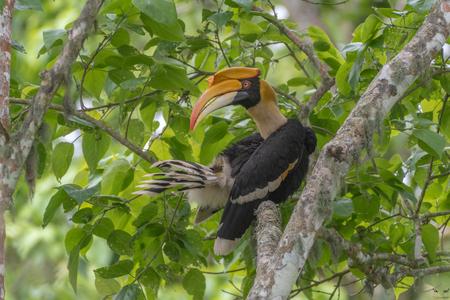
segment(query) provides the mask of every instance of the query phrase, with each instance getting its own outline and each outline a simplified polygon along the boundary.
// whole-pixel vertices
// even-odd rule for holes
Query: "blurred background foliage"
[[[132,23],[139,23],[139,11],[132,9],[124,26],[117,30],[111,41],[111,49],[116,48],[124,58],[107,59],[108,55],[97,57],[95,68],[88,73],[83,92],[84,104],[88,107],[119,102],[155,89],[172,90],[146,98],[138,108],[138,117],[130,119],[129,131],[126,125],[133,104],[120,104],[120,109],[108,110],[102,115],[95,111],[90,113],[94,118],[101,119],[139,146],[151,141],[150,154],[160,160],[173,157],[208,164],[219,150],[231,142],[254,132],[255,127],[242,109],[225,110],[210,118],[194,133],[187,133],[187,124],[192,102],[208,85],[203,81],[196,83],[208,73],[202,73],[193,81],[181,78],[186,72],[182,63],[183,59],[192,64],[203,72],[212,72],[225,68],[226,62],[214,42],[207,42],[208,38],[214,39],[214,24],[221,21],[208,22],[205,10],[216,12],[220,6],[224,12],[231,8],[236,14],[217,33],[221,41],[229,46],[228,59],[234,59],[231,64],[254,64],[261,69],[267,81],[300,99],[307,100],[319,74],[306,59],[305,55],[290,46],[312,79],[308,80],[285,44],[266,40],[267,46],[258,48],[254,42],[263,35],[250,24],[268,22],[261,18],[249,16],[238,6],[228,8],[229,1],[206,1],[175,1],[178,19],[182,21],[174,25],[182,28],[187,39],[182,45],[153,36]],[[7,299],[101,299],[99,286],[107,283],[95,277],[93,270],[115,263],[120,259],[103,240],[94,237],[85,258],[79,258],[78,273],[78,295],[74,293],[69,281],[68,270],[67,233],[74,228],[74,210],[64,214],[59,209],[43,229],[43,217],[49,201],[63,185],[66,192],[72,187],[95,188],[103,174],[101,195],[109,194],[128,199],[145,172],[150,172],[149,164],[135,156],[115,141],[108,142],[104,157],[88,158],[85,151],[96,142],[101,131],[78,120],[69,125],[61,114],[50,111],[45,119],[51,128],[52,140],[41,143],[48,153],[53,152],[53,161],[46,159],[32,199],[23,178],[17,188],[11,213],[7,215],[6,266]],[[14,11],[13,38],[24,47],[25,52],[15,51],[12,90],[13,97],[23,98],[33,95],[41,81],[38,74],[42,69],[51,67],[61,50],[66,37],[63,32],[54,31],[69,28],[83,7],[84,1],[59,1],[41,0],[42,11],[28,9]],[[378,8],[394,7],[402,11],[407,1],[393,1],[351,0],[340,5],[317,5],[295,0],[282,0],[269,3],[254,2],[267,8],[272,4],[279,19],[286,19],[285,24],[297,30],[299,36],[314,35],[309,26],[314,25],[323,29],[339,53],[349,42],[362,42],[352,34]],[[332,101],[341,101],[338,109],[330,103],[332,95],[327,93],[310,122],[335,133],[367,85],[362,74],[358,92],[345,82],[337,83],[342,94]],[[204,299],[232,299],[243,290],[248,289],[249,273],[244,270],[221,275],[205,274],[206,286]],[[408,136],[397,133],[404,130],[404,109],[396,110],[400,124],[389,142],[380,151],[385,159],[378,161],[396,172],[412,153],[409,149],[401,149],[407,142],[411,149],[422,136],[408,142]],[[159,299],[191,299],[186,290],[197,297],[197,292],[190,292],[182,276],[176,276],[160,288],[146,293],[158,293]],[[130,44],[155,57],[150,61],[141,58],[142,68],[109,73],[108,79],[100,69],[124,63],[123,59],[135,55],[134,50],[123,46]],[[76,87],[83,78],[84,65],[104,38],[101,33],[92,35],[86,42],[79,61],[74,67],[72,73]],[[99,31],[106,34],[114,31],[120,15],[111,10],[99,16]],[[162,196],[151,202],[157,204],[160,213],[164,209],[163,224],[168,225],[165,212],[170,218],[178,198],[168,195],[168,207],[162,205]],[[193,238],[209,236],[219,219],[218,215],[194,231]],[[177,214],[179,230],[185,230],[189,224],[190,206],[184,200],[181,204],[183,215]],[[124,221],[117,209],[106,216],[117,221],[116,227],[130,232],[134,230],[129,219]],[[150,199],[142,197],[129,204],[132,216],[137,217]],[[295,116],[296,106],[286,98],[280,96],[280,106],[286,116]],[[110,173],[121,171],[127,183],[118,188],[114,179],[105,179],[108,168]],[[216,263],[211,255],[205,255],[208,267],[201,271],[223,272],[223,266]],[[224,260],[227,269],[234,270],[242,268],[245,264],[233,256]],[[73,158],[66,166],[55,162],[55,157],[66,151],[73,151]],[[316,263],[316,267],[325,266],[332,256],[325,244],[322,259]],[[295,298],[328,299],[329,294],[300,294]],[[367,65],[383,64],[387,59],[373,59],[368,51],[365,55]],[[285,225],[295,202],[282,206]],[[330,135],[319,132],[319,149],[331,139]],[[342,298],[357,298],[348,296],[359,291],[356,287],[344,288]],[[357,172],[373,171],[367,162],[362,169],[351,171],[349,178],[357,177]],[[433,122],[438,112],[436,102],[427,109]],[[22,106],[11,105],[12,118],[19,118]],[[369,224],[375,216],[354,220],[354,225]],[[165,66],[163,75],[150,67],[155,63]],[[335,288],[328,282],[320,290],[331,293]],[[396,52],[404,45],[403,41],[389,45]],[[155,29],[153,21],[141,17],[143,24]],[[191,262],[196,259],[188,256],[186,263],[200,266],[203,262]],[[374,68],[365,67],[367,78],[372,78]],[[199,250],[208,252],[213,243],[209,241]],[[170,267],[180,273],[182,263],[174,263]],[[200,49],[215,48],[215,54],[207,58],[208,52]],[[120,285],[130,284],[132,278],[121,278]],[[347,49],[349,58],[355,60],[356,51]],[[393,211],[395,206],[382,200],[381,204]],[[178,87],[173,91],[173,78],[180,79]],[[235,35],[238,24],[242,24],[239,34],[243,41]],[[259,60],[255,62],[252,58],[258,49]],[[170,40],[184,39],[173,33]],[[56,97],[54,103],[61,104],[63,97]],[[347,262],[340,259],[339,268],[343,268]],[[335,215],[337,227],[343,220]],[[134,78],[129,70],[144,77]],[[192,36],[203,36],[207,40],[197,40]],[[175,51],[178,56],[166,61]],[[128,169],[132,164],[133,174],[129,176]],[[275,27],[272,36],[280,36]],[[109,0],[102,7],[107,7],[113,3]],[[153,76],[151,80],[146,79],[149,71]],[[177,257],[178,246],[172,244]],[[335,75],[341,64],[330,73]],[[185,248],[180,254],[189,256]],[[320,278],[331,273],[316,274]],[[57,151],[56,145],[67,148]],[[82,209],[91,209],[84,202]],[[317,29],[316,36],[324,35]],[[123,89],[112,89],[115,84]],[[190,99],[185,92],[190,89]],[[73,98],[79,98],[75,90]],[[330,4],[336,1],[323,0]]]

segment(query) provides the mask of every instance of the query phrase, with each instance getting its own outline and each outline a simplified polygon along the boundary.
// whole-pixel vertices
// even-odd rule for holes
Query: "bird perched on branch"
[[[260,71],[254,68],[234,67],[219,72],[207,79],[209,87],[198,100],[193,110],[190,123],[192,132],[202,119],[217,109],[231,105],[242,105],[255,121],[259,131],[235,143],[216,156],[210,168],[196,163],[177,160],[160,161],[152,166],[160,168],[169,167],[174,171],[162,173],[150,174],[150,176],[166,176],[164,178],[145,181],[139,186],[147,189],[135,193],[147,195],[156,195],[168,189],[179,187],[178,191],[189,190],[189,199],[198,203],[199,207],[194,224],[205,221],[215,213],[224,209],[214,246],[215,255],[227,255],[235,248],[254,218],[254,213],[262,201],[270,200],[278,204],[284,201],[299,188],[307,173],[309,165],[309,155],[316,149],[317,139],[312,129],[303,125],[295,118],[285,118],[280,112],[275,91],[267,82],[259,77]]]

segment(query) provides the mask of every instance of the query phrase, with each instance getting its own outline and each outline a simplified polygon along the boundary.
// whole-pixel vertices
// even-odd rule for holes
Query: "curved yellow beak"
[[[216,110],[231,104],[235,99],[243,97],[247,94],[238,92],[243,87],[239,79],[245,79],[259,76],[260,72],[259,69],[239,67],[234,67],[219,72],[207,79],[210,85],[209,87],[201,96],[194,107],[191,117],[190,126],[191,131],[193,131],[200,121],[212,112]]]

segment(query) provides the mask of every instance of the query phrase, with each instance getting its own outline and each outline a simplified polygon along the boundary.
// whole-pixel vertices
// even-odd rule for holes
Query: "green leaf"
[[[158,215],[158,205],[154,203],[150,203],[142,208],[142,210],[138,217],[132,222],[132,225],[138,228],[148,223],[152,222],[154,218]]]
[[[94,270],[95,275],[103,278],[108,279],[115,278],[130,274],[134,267],[134,263],[130,260],[122,260],[117,262],[113,265],[108,267],[104,267]]]
[[[108,164],[102,176],[101,194],[118,195],[122,191],[131,183],[130,177],[134,172],[130,165],[128,161],[124,159],[118,159]]]
[[[390,8],[374,8],[375,11],[385,17],[390,18],[398,18],[407,14],[407,12],[402,12],[398,10]]]
[[[289,85],[287,86],[304,86],[302,85],[309,86],[313,86],[317,83],[316,82],[314,79],[305,77],[296,77],[288,80],[287,84]]]
[[[97,169],[98,163],[108,151],[111,141],[111,136],[100,130],[99,130],[94,133],[85,133],[83,136],[82,145],[82,149],[85,160],[88,165],[91,174]]]
[[[430,258],[432,262],[436,261],[436,251],[438,247],[439,243],[439,233],[436,227],[435,228],[432,224],[422,225],[422,238],[423,244],[428,253]]]
[[[348,198],[341,198],[337,201],[332,201],[333,212],[338,215],[343,217],[347,217],[351,215],[354,211],[354,209],[352,199]]]
[[[75,223],[87,223],[92,220],[94,216],[93,213],[92,209],[90,207],[86,207],[86,208],[81,209],[73,215],[71,219],[70,220]]]
[[[63,185],[63,189],[65,190],[67,194],[77,202],[79,206],[97,192],[99,188],[99,185],[96,185],[90,188],[86,189],[80,190],[68,185]]]
[[[179,245],[175,242],[167,242],[165,245],[163,250],[165,255],[172,261],[179,262],[179,261],[181,254],[181,249]]]
[[[396,222],[396,223],[391,224],[389,232],[389,239],[395,247],[399,242],[403,236],[405,232],[405,226],[401,223]]]
[[[192,267],[184,277],[182,281],[183,288],[189,293],[189,294],[194,296],[193,299],[195,300],[199,300],[203,299],[205,293],[206,285],[205,278],[201,271],[197,269],[193,268]]]
[[[179,142],[185,144],[185,145],[189,145],[189,141],[188,136],[190,126],[190,122],[189,118],[179,115],[174,116],[176,117],[171,118],[169,123],[170,127],[174,132],[176,137]]]
[[[79,252],[79,248],[78,246],[73,248],[70,252],[68,261],[67,268],[69,271],[69,280],[72,287],[75,293],[77,293],[77,276],[78,270]]]
[[[115,69],[108,72],[108,75],[111,80],[111,81],[120,86],[122,82],[135,78],[134,74],[130,70],[120,69]]]
[[[372,14],[366,18],[366,19],[363,25],[361,35],[361,42],[364,43],[369,40],[373,39],[374,35],[377,34],[379,28],[381,23],[379,19],[376,15]]]
[[[52,154],[52,168],[55,175],[58,180],[59,180],[65,175],[67,171],[70,166],[74,152],[74,144],[65,142],[59,142],[54,148]]]
[[[127,30],[123,28],[119,28],[114,34],[110,41],[110,42],[113,46],[118,47],[124,45],[129,45],[130,43],[130,35]]]
[[[354,211],[358,216],[360,218],[364,220],[369,222],[373,220],[374,217],[378,214],[380,207],[380,202],[379,198],[375,195],[374,196],[373,194],[371,199],[366,199],[365,197],[361,196],[352,199],[354,210]]]
[[[440,129],[446,136],[448,138],[450,138],[450,109],[447,108],[444,112],[442,116],[442,119]]]
[[[145,28],[148,32],[149,30],[156,35],[166,40],[176,42],[182,42],[185,40],[183,31],[179,23],[177,22],[170,26],[155,21],[146,15],[142,13],[140,17],[145,26]]]
[[[102,69],[98,70],[89,70],[86,74],[83,86],[89,93],[96,97],[96,99],[100,100],[100,96],[103,89],[103,87],[105,83],[107,75],[106,69]]]
[[[121,128],[121,133],[124,137],[128,127],[128,132],[126,136],[129,141],[133,144],[140,148],[143,144],[144,140],[145,127],[143,122],[137,119],[131,119],[129,125],[127,127],[128,123],[124,123],[122,127]]]
[[[433,156],[441,158],[445,145],[445,138],[441,135],[433,131],[425,129],[414,129],[412,133],[415,137],[419,139],[419,147]]]
[[[107,279],[99,277],[95,277],[95,286],[98,293],[101,297],[106,297],[104,296],[115,294],[120,291],[121,287],[120,283],[117,280],[113,279]]]
[[[360,74],[364,60],[364,54],[368,48],[371,41],[371,39],[364,43],[362,47],[360,47],[357,53],[357,57],[350,71],[348,82],[350,86],[354,89],[357,89],[358,87],[359,80]]]
[[[144,54],[138,54],[140,55],[131,56],[124,59],[122,67],[126,68],[139,64],[150,66],[154,65],[154,62],[152,58]]]
[[[14,5],[14,10],[18,10],[33,9],[35,10],[44,12],[39,0],[19,0],[21,1],[16,1]]]
[[[175,88],[179,89],[190,90],[191,94],[198,95],[201,93],[197,86],[188,79],[186,71],[181,69],[168,66],[166,66],[158,70],[154,74],[154,75],[149,84],[152,87],[156,89],[167,89],[172,90]]]
[[[203,140],[202,146],[206,146],[206,145],[215,143],[222,139],[224,137],[228,130],[228,125],[225,121],[221,121],[210,127],[207,132],[206,130],[205,136]]]
[[[157,272],[152,268],[154,267],[149,266],[142,274],[139,279],[139,282],[143,285],[147,287],[154,287],[152,288],[159,286],[161,279]],[[142,272],[144,268],[141,268],[137,269],[136,274],[140,274]]]
[[[229,20],[233,17],[234,13],[230,11],[226,11],[228,12],[219,12],[212,15],[207,18],[209,20],[215,23],[219,28],[226,24]]]
[[[441,74],[440,81],[442,87],[448,95],[449,93],[450,95],[450,78],[448,74]]]
[[[407,3],[415,9],[419,14],[420,15],[429,10],[433,5],[436,1],[437,0],[407,0]]]
[[[245,9],[247,15],[249,14],[253,6],[253,0],[231,0],[235,3],[241,7]]]
[[[134,5],[141,11],[147,15],[155,21],[166,25],[171,26],[177,23],[177,14],[176,7],[174,1],[170,0],[132,0],[133,5]]]
[[[313,46],[315,50],[323,52],[324,51],[328,51],[330,48],[330,44],[328,42],[322,41],[317,41],[313,43]]]
[[[239,31],[239,33],[241,37],[244,41],[250,42],[252,43],[261,38],[263,34],[263,29],[259,26],[251,22],[244,19],[241,19]]]
[[[79,250],[81,246],[81,249],[85,247],[89,242],[89,238],[84,238],[89,234],[82,228],[73,228],[67,232],[64,243],[65,243],[65,248],[67,253],[69,254],[72,250],[74,247],[78,246]],[[82,245],[80,245],[81,240],[82,241]]]
[[[44,229],[52,219],[54,216],[57,210],[63,203],[65,201],[69,199],[69,197],[66,192],[62,189],[61,189],[54,195],[53,195],[48,204],[44,213],[43,222],[42,228]]]
[[[138,284],[130,284],[125,286],[114,296],[113,300],[136,300],[138,299],[141,292]]]
[[[130,256],[134,254],[134,250],[132,249],[130,245],[132,237],[130,234],[122,230],[113,230],[110,234],[107,239],[107,243],[110,249],[116,253],[120,255],[126,255]]]
[[[49,50],[55,41],[59,39],[63,36],[67,34],[67,30],[62,30],[59,29],[55,30],[49,30],[43,31],[43,38],[45,47]]]
[[[339,89],[339,92],[348,97],[352,89],[348,82],[348,76],[353,65],[353,63],[345,63],[343,64],[342,64],[338,71],[336,75],[336,82]]]
[[[162,225],[158,223],[152,223],[147,225],[142,233],[143,236],[153,237],[157,237],[159,236],[166,231],[165,227]]]
[[[202,144],[201,148],[200,157],[200,163],[205,165],[209,164],[218,153],[224,150],[227,145],[234,139],[234,135],[229,132],[226,132],[224,137],[217,141],[217,142],[206,144]]]
[[[112,230],[114,230],[114,225],[111,219],[104,217],[101,221],[94,229],[92,233],[95,235],[105,239],[107,239],[107,238]]]
[[[140,111],[141,118],[143,122],[146,126],[149,131],[152,132],[153,132],[153,123],[155,118],[156,110],[156,102],[153,102],[149,105],[144,106],[146,107],[141,106]]]

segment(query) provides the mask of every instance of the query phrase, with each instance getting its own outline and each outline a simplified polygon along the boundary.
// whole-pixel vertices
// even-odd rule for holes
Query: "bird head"
[[[190,126],[192,132],[201,120],[214,111],[229,105],[240,105],[248,109],[262,102],[272,102],[276,105],[274,106],[278,111],[276,94],[269,84],[264,80],[258,77],[260,74],[260,70],[255,68],[233,67],[216,73],[211,77],[207,79],[209,85],[208,89],[204,92],[198,100],[192,112]]]

